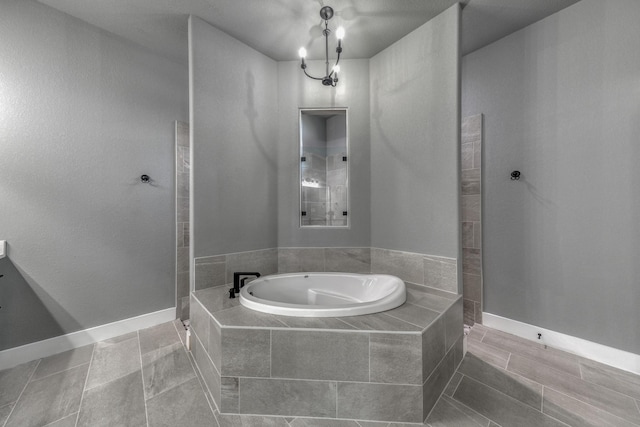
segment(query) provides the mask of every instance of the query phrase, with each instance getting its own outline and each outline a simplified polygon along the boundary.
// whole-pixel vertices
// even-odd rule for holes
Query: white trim
[[[5,350],[0,351],[0,371],[30,361],[45,357],[114,337],[167,322],[175,319],[176,308],[172,307],[158,311],[83,330]]]
[[[547,345],[554,348],[562,350],[620,369],[640,375],[640,355],[621,350],[579,338],[510,319],[488,313],[482,312],[483,325],[533,341]],[[542,338],[538,340],[538,333],[542,333]]]

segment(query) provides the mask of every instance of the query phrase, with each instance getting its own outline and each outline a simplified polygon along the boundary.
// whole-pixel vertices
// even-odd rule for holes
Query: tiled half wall
[[[228,299],[225,286],[192,292],[191,299],[193,343],[192,353],[212,399],[222,413],[294,416],[318,418],[422,423],[431,410],[463,358],[462,299],[456,295],[440,296],[423,286],[411,286],[407,304],[389,311],[363,316],[335,318],[303,318],[279,316],[255,312],[238,305],[237,299]],[[318,425],[330,425],[331,421],[318,421]]]
[[[457,259],[422,254],[366,247],[364,248],[275,248],[205,257],[195,258],[195,289],[198,290],[232,283],[234,271],[257,271],[263,275],[279,273],[336,271],[340,272],[389,274],[397,276],[407,282],[457,294]]]
[[[482,269],[481,197],[481,171],[483,123],[483,114],[463,118],[461,137],[461,164],[462,232],[462,245],[463,257],[462,261],[463,277],[464,323],[471,326],[476,322],[482,323],[482,296],[483,292]]]

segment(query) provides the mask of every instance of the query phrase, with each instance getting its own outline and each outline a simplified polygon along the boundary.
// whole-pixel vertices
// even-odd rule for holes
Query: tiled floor
[[[0,426],[176,426],[251,427],[255,426],[310,427],[396,427],[415,425],[297,418],[222,415],[213,409],[206,398],[190,357],[182,345],[184,333],[180,323],[175,321],[22,365],[0,373]],[[476,324],[468,337],[468,352],[454,377],[427,420],[430,427],[587,426],[640,426],[640,377],[500,332]]]

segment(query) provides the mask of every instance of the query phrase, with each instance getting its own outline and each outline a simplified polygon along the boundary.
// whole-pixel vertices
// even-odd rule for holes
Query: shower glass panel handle
[[[299,113],[300,157],[299,179],[300,187],[300,204],[299,215],[301,227],[349,227],[350,223],[348,189],[349,168],[348,137],[348,110],[344,108],[333,108],[329,109],[300,109]]]

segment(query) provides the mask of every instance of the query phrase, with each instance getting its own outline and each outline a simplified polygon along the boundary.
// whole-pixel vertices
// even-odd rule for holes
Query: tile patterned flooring
[[[250,427],[266,426],[283,427],[405,427],[417,425],[342,420],[226,415],[221,415],[207,398],[190,355],[184,348],[184,331],[180,322],[174,321],[28,363],[0,372],[0,426],[33,426],[62,427],[85,426],[177,426]],[[478,325],[468,334],[468,352],[449,385],[424,424],[433,427],[585,426],[602,427],[640,426],[640,377],[570,354]]]

